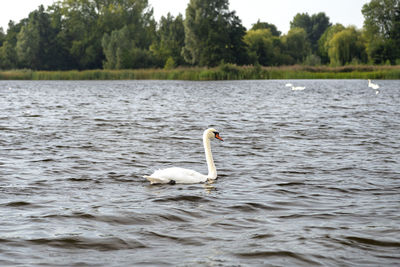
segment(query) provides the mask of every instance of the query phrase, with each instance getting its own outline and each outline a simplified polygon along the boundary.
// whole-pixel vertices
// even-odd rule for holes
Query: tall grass
[[[295,66],[271,67],[251,66],[238,66],[231,64],[222,64],[221,66],[213,68],[189,67],[182,67],[168,70],[162,69],[111,70],[89,70],[79,71],[75,70],[65,71],[43,71],[21,70],[0,71],[0,80],[135,80],[147,79],[160,80],[231,80],[254,79],[400,79],[400,66],[354,66],[332,67],[324,66],[314,67],[297,65]]]

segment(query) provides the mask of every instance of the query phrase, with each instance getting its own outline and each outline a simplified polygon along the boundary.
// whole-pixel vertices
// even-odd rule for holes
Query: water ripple
[[[400,189],[400,160],[398,156],[400,133],[400,81],[381,81],[381,93],[377,95],[370,91],[363,80],[298,80],[308,88],[299,94],[287,89],[284,85],[287,81],[268,81],[191,82],[173,81],[0,81],[0,266],[315,266],[397,266],[400,259],[399,195]],[[206,127],[216,127],[225,139],[224,143],[212,142],[212,148],[219,179],[212,183],[189,185],[170,185],[152,186],[142,177],[160,168],[176,166],[207,173],[201,136]]]

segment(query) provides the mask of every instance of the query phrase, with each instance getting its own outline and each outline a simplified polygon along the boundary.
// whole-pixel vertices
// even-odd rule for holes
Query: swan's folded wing
[[[150,181],[151,184],[164,184],[169,182],[167,181],[165,181],[165,180],[150,176],[142,176],[145,178],[149,181]]]

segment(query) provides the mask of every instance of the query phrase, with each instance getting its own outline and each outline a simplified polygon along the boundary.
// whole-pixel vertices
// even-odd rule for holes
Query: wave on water
[[[305,80],[300,82],[308,89],[294,93],[283,85],[289,81],[271,80],[214,82],[154,81],[0,81],[0,266],[280,266],[398,266],[400,261],[400,215],[399,211],[400,173],[399,143],[400,137],[400,81],[380,81],[381,91],[377,96],[363,80]],[[202,131],[209,127],[217,128],[226,142],[212,142],[212,151],[219,178],[212,183],[188,185],[151,185],[142,177],[158,169],[175,166],[208,173],[202,142]]]

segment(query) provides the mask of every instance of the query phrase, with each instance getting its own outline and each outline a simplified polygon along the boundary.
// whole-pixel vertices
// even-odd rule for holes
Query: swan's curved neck
[[[203,141],[205,152],[206,159],[208,168],[208,176],[206,176],[210,179],[216,179],[217,177],[217,173],[215,165],[213,159],[211,149],[210,140],[205,134],[203,137]]]

